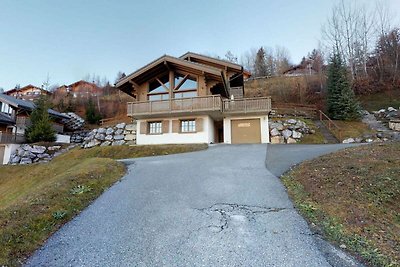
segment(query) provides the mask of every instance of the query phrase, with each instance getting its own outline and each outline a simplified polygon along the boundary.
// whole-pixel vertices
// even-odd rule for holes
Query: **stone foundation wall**
[[[301,140],[304,134],[313,134],[316,132],[309,128],[306,123],[300,120],[292,119],[288,119],[286,120],[271,120],[269,123],[270,136],[270,140],[272,144],[296,143]]]
[[[136,123],[128,124],[124,123],[120,123],[112,127],[94,129],[85,137],[83,142],[81,146],[83,148],[89,148],[97,146],[105,146],[132,145],[136,145]]]

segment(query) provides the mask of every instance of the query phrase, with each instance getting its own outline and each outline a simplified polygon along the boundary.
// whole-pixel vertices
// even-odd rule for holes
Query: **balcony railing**
[[[210,111],[210,112],[229,113],[248,113],[267,112],[271,111],[271,99],[267,97],[259,98],[250,98],[230,100],[228,99],[223,99],[218,95],[210,95],[212,96],[197,97],[155,101],[133,102],[129,102],[127,107],[128,109],[128,116],[138,116],[164,114],[181,113],[205,112]]]
[[[25,142],[25,138],[24,135],[19,134],[7,133],[0,132],[0,144],[20,144]]]
[[[258,98],[247,98],[231,100],[224,100],[223,103],[223,111],[226,113],[250,113],[267,111],[271,111],[271,99],[268,97],[262,97]]]

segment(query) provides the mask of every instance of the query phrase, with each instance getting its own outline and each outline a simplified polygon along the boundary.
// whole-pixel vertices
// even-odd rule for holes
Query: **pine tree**
[[[88,105],[86,111],[86,119],[88,123],[93,124],[98,124],[101,119],[101,115],[100,114],[96,112],[96,109],[94,104],[91,98],[90,98],[88,102]]]
[[[255,76],[256,77],[258,77],[267,76],[268,72],[266,62],[266,55],[264,50],[262,46],[257,52],[254,64]]]
[[[358,102],[355,97],[354,93],[351,87],[347,74],[347,70],[339,54],[335,53],[332,57],[329,65],[327,85],[328,92],[327,101],[327,110],[330,117],[334,119],[343,120],[349,120],[358,119],[360,116],[359,112],[360,106]]]
[[[31,143],[43,141],[46,142],[52,142],[56,140],[55,130],[53,128],[51,119],[48,112],[49,107],[49,103],[46,96],[41,96],[35,103],[35,108],[30,115],[31,125],[26,129],[25,136],[28,142]]]

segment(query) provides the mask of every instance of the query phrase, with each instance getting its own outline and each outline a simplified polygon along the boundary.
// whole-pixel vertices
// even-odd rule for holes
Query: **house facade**
[[[52,94],[48,91],[33,85],[30,84],[28,85],[20,88],[16,88],[6,91],[5,94],[12,96],[16,98],[22,99],[30,101],[34,101],[42,95],[50,95]]]
[[[94,83],[89,82],[82,80],[80,80],[69,85],[65,85],[61,86],[55,90],[55,94],[62,96],[69,95],[70,95],[74,98],[89,98],[99,96],[101,96],[103,92],[101,88]]]
[[[117,82],[116,87],[136,99],[128,104],[128,115],[137,121],[137,144],[209,143],[269,143],[268,116],[271,110],[271,98],[243,98],[244,92],[243,81],[251,75],[244,70],[242,66],[226,61],[189,52],[178,58],[165,55],[153,61]]]

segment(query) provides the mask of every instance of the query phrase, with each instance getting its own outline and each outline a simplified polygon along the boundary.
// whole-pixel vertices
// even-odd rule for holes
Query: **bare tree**
[[[275,51],[275,58],[276,74],[278,75],[282,75],[284,72],[290,68],[291,62],[290,58],[290,54],[289,50],[285,47],[281,46],[276,46]]]
[[[228,50],[225,55],[225,58],[226,60],[236,64],[238,63],[238,59],[237,56],[235,56],[232,52]]]

